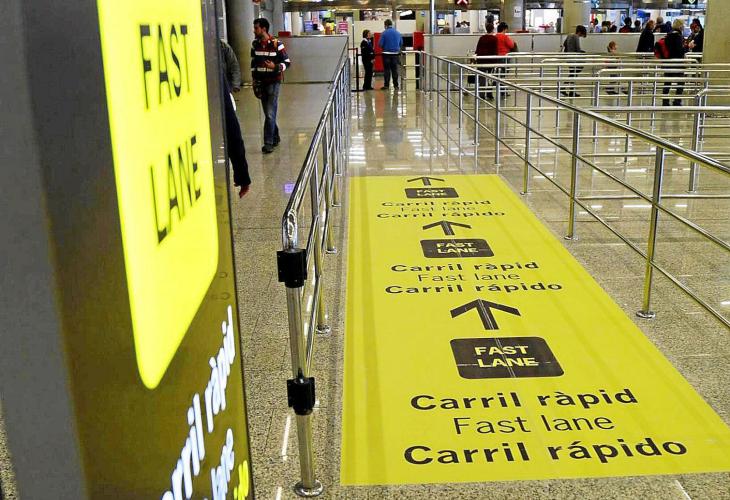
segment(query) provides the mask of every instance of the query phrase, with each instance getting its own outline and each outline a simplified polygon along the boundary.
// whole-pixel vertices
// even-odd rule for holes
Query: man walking
[[[254,30],[255,38],[252,44],[251,55],[252,60],[251,65],[254,93],[261,101],[265,118],[263,134],[264,138],[264,145],[261,150],[265,154],[271,153],[280,142],[279,130],[276,121],[278,98],[283,73],[290,65],[290,60],[283,45],[280,41],[269,34],[270,23],[266,18],[259,18],[254,21]]]
[[[397,91],[399,88],[398,71],[399,57],[403,41],[401,35],[393,26],[393,21],[387,18],[384,22],[385,31],[380,35],[379,46],[382,51],[384,70],[384,85],[380,90],[388,90],[391,78],[392,75],[393,85]]]
[[[580,38],[587,38],[587,29],[582,25],[577,25],[574,34],[568,35],[563,43],[564,53],[582,53],[586,52],[581,48]],[[569,66],[569,83],[566,83],[565,88],[568,90],[561,91],[561,95],[568,97],[581,97],[575,90],[575,85],[574,80],[584,67],[580,66]]]

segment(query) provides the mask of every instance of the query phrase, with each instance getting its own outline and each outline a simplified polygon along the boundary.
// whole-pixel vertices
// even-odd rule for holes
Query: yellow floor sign
[[[360,177],[351,180],[350,237],[341,479],[343,484],[434,483],[730,471],[730,430],[725,424],[580,265],[496,176],[442,176],[438,177]]]

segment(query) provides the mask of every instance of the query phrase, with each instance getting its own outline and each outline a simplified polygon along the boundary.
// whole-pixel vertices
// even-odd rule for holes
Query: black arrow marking
[[[430,186],[431,184],[431,180],[439,181],[441,182],[445,182],[445,180],[440,178],[436,178],[432,177],[422,176],[423,177],[419,177],[412,179],[410,179],[406,182],[411,182],[420,180],[422,181],[424,186]]]
[[[451,310],[451,317],[454,318],[472,309],[476,308],[485,329],[486,330],[495,330],[499,329],[498,325],[492,313],[491,309],[497,309],[510,314],[521,316],[521,315],[518,309],[505,305],[488,301],[482,299],[478,299]]]
[[[443,229],[445,235],[450,236],[456,235],[453,230],[451,226],[457,226],[465,228],[471,228],[471,226],[469,225],[447,221],[440,221],[435,223],[423,226],[423,229],[428,229],[439,226]]]

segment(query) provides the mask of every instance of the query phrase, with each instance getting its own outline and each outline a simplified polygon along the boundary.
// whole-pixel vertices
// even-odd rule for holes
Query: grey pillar
[[[437,23],[435,7],[435,0],[430,0],[429,7],[429,32],[432,36],[437,33]]]
[[[271,0],[272,8],[271,30],[270,33],[275,36],[277,36],[279,31],[283,31],[285,29],[284,25],[284,21],[283,0]]]
[[[240,64],[243,82],[251,82],[250,59],[250,49],[253,38],[253,22],[256,17],[253,1],[247,0],[229,0],[227,3],[227,14],[229,42],[235,52]]]
[[[294,11],[291,14],[291,21],[292,35],[294,36],[301,35],[303,31],[303,21],[301,13],[302,12]]]
[[[524,29],[524,19],[525,15],[524,4],[525,4],[524,0],[501,0],[500,19],[509,25],[509,31],[515,31]]]
[[[563,14],[562,33],[574,33],[577,25],[581,25],[588,26],[590,20],[591,8],[591,4],[589,0],[564,0],[563,7]]]
[[[727,49],[730,44],[730,32],[727,28],[727,20],[730,15],[730,2],[717,0],[708,3],[705,29],[704,42],[703,63],[730,63],[730,53]],[[730,98],[724,97],[710,98],[709,103],[715,105],[730,105]],[[730,85],[730,79],[726,76],[723,78],[717,78],[712,80],[712,85]]]

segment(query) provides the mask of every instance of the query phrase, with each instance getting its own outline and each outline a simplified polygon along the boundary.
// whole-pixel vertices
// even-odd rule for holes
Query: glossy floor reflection
[[[254,470],[257,499],[296,498],[290,489],[299,476],[295,426],[286,403],[286,381],[291,375],[284,285],[277,283],[275,253],[281,246],[281,215],[304,158],[327,94],[327,85],[283,85],[278,117],[283,143],[274,154],[263,156],[260,152],[262,117],[260,107],[248,88],[237,96],[253,182],[251,193],[233,205],[233,219]],[[339,486],[339,467],[344,294],[347,254],[347,223],[344,209],[334,212],[339,254],[326,256],[328,302],[333,334],[316,338],[314,370],[320,403],[314,417],[316,471],[326,490],[322,498],[369,499],[598,498],[730,498],[730,474],[714,474],[513,482],[491,482],[464,484],[358,487]],[[584,210],[578,210],[577,241],[563,241],[568,219],[567,198],[543,176],[532,170],[528,175],[529,194],[522,198],[715,410],[727,424],[730,420],[730,332],[669,282],[657,275],[652,297],[653,321],[636,319],[634,313],[641,308],[645,262]],[[416,92],[376,91],[353,93],[352,134],[347,175],[381,175],[498,173],[518,192],[524,188],[524,161],[502,146],[499,165],[495,161],[494,139],[486,132],[476,130],[455,104],[449,106]],[[714,307],[730,318],[730,261],[723,252],[664,215],[660,218],[657,260]],[[638,198],[629,198],[626,189],[601,174],[586,169],[579,171],[580,196],[609,198],[585,200],[587,205],[637,246],[647,248],[650,203]],[[604,170],[647,193],[651,193],[655,157],[648,146],[633,142],[629,151],[648,154],[628,157],[608,156],[626,150],[624,137],[582,141],[582,150]],[[730,204],[727,199],[668,198],[668,204],[675,212],[726,241],[730,240]],[[570,157],[546,141],[533,139],[529,153],[531,161],[554,181],[565,187],[570,179]],[[686,194],[689,166],[686,161],[668,157],[664,193],[678,195]],[[702,172],[699,193],[730,194],[730,180],[716,174]],[[570,117],[561,115],[560,125],[555,127],[555,113],[544,112],[538,119],[566,144],[570,142]],[[517,124],[504,122],[504,133],[512,150],[523,153],[525,135]],[[678,115],[674,124],[669,116],[657,125],[655,132],[683,130],[689,125]],[[480,118],[489,129],[494,125],[493,113],[482,108]],[[474,103],[466,99],[461,110],[473,114]]]

